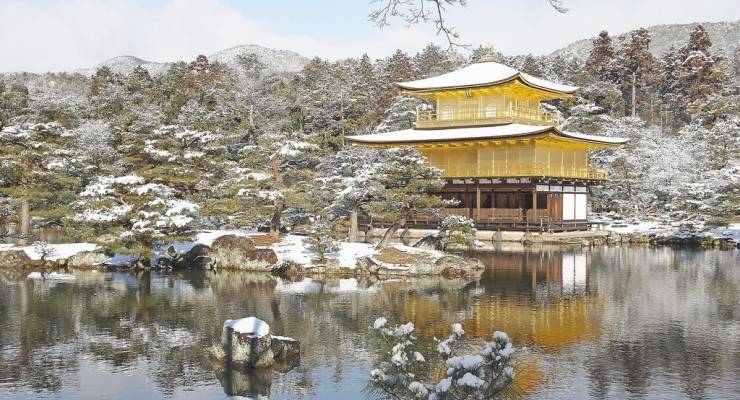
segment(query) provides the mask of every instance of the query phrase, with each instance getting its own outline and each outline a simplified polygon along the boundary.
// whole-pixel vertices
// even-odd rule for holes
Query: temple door
[[[563,201],[561,193],[549,193],[548,196],[548,214],[551,220],[557,221],[561,221],[563,217]]]

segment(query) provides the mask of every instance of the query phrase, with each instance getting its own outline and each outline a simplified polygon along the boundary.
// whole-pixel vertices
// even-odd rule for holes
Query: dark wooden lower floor
[[[450,201],[452,208],[442,209],[444,215],[461,215],[473,219],[478,230],[512,230],[523,231],[556,232],[586,230],[590,229],[586,214],[588,190],[588,182],[567,182],[542,179],[537,181],[508,180],[495,183],[484,183],[479,180],[459,182],[449,181],[438,194],[443,198]],[[408,228],[436,228],[441,217],[421,214],[406,223]],[[379,227],[384,225],[364,219],[365,226]]]
[[[546,215],[546,210],[540,211],[528,210],[523,214],[521,210],[503,209],[489,209],[479,213],[477,209],[461,208],[441,209],[443,215],[460,215],[472,218],[478,230],[548,232],[581,231],[591,229],[588,220],[554,220]],[[422,214],[407,222],[405,228],[428,229],[437,229],[441,218]],[[388,227],[390,224],[374,221],[364,216],[359,219],[360,225],[363,229]]]

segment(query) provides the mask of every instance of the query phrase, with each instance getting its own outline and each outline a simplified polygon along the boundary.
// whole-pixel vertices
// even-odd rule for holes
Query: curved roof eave
[[[440,90],[461,89],[490,86],[508,82],[518,78],[523,84],[545,91],[564,94],[571,94],[578,90],[578,87],[561,84],[553,82],[527,74],[496,62],[485,62],[469,65],[460,69],[443,74],[419,80],[395,83],[398,87],[410,91]]]
[[[602,146],[617,146],[625,143],[630,139],[597,136],[578,133],[561,131],[555,127],[549,126],[535,126],[519,124],[509,124],[500,126],[486,127],[462,128],[427,130],[418,130],[410,129],[376,134],[353,136],[347,136],[347,140],[355,143],[373,145],[399,145],[419,143],[439,143],[461,141],[499,140],[535,136],[547,132],[552,132],[555,136],[574,141],[590,143]]]

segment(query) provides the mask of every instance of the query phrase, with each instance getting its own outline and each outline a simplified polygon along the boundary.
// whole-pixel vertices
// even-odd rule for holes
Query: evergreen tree
[[[380,188],[372,194],[372,198],[368,205],[369,214],[375,220],[389,224],[389,227],[378,244],[376,248],[384,248],[390,241],[394,233],[417,215],[421,213],[430,213],[439,208],[443,207],[444,202],[439,196],[428,193],[440,189],[445,184],[440,178],[442,171],[428,165],[425,157],[412,147],[400,147],[386,150],[375,177],[379,181]]]
[[[649,86],[653,81],[652,73],[654,64],[654,58],[649,50],[649,46],[651,39],[648,29],[641,28],[630,33],[630,39],[622,48],[618,56],[618,63],[617,78],[626,103],[631,111],[631,116],[637,116],[637,103],[641,101],[648,95],[647,92]]]
[[[324,205],[324,213],[334,219],[348,217],[350,221],[349,234],[349,241],[356,241],[358,230],[358,216],[360,211],[370,199],[371,195],[379,190],[379,183],[377,179],[377,172],[380,167],[381,154],[377,150],[356,146],[348,146],[336,153],[323,159],[317,167],[316,181],[317,185],[315,197],[321,200]]]
[[[612,40],[607,31],[601,31],[598,37],[591,42],[593,46],[589,53],[589,55],[585,62],[585,67],[588,72],[601,81],[612,82],[615,77],[615,50],[612,43]]]
[[[72,201],[78,184],[74,162],[70,162],[71,156],[70,145],[71,137],[61,126],[55,123],[47,124],[27,124],[7,126],[0,131],[0,177],[0,192],[16,201],[20,207],[19,219],[20,226],[19,233],[20,243],[25,243],[30,237],[32,216],[44,217],[49,221],[59,223],[63,217],[70,212],[69,205]]]
[[[413,57],[413,64],[415,71],[415,75],[421,78],[443,74],[451,71],[459,66],[460,60],[455,60],[450,52],[442,50],[439,46],[430,43],[421,51]]]

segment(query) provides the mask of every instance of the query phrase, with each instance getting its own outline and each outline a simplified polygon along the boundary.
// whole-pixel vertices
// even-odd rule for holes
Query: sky
[[[422,25],[407,27],[403,21],[394,21],[392,26],[379,29],[369,21],[368,14],[379,5],[367,0],[0,0],[0,72],[26,71],[31,72],[60,71],[91,67],[105,60],[121,55],[131,55],[150,61],[192,60],[199,54],[208,54],[240,44],[254,44],[295,51],[305,56],[332,59],[359,56],[366,52],[373,58],[386,57],[398,48],[413,54],[430,42],[445,44],[444,38],[435,35],[433,27]],[[546,54],[576,40],[595,36],[603,28],[616,35],[642,26],[675,23],[733,21],[740,19],[740,1],[733,0],[563,0],[570,12],[559,14],[544,0],[468,0],[467,7],[449,8],[448,21],[461,35],[461,42],[473,45],[492,45],[506,54]]]

